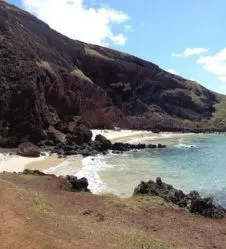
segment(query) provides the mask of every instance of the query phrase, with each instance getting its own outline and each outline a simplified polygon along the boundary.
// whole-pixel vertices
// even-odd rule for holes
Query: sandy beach
[[[165,140],[171,137],[179,137],[188,135],[192,135],[188,133],[178,133],[166,132],[154,133],[150,131],[140,130],[135,130],[137,131],[131,130],[122,130],[118,131],[112,130],[92,130],[93,134],[93,139],[94,139],[96,135],[100,134],[104,136],[112,142],[115,143],[115,142],[132,143],[138,143],[140,142],[145,143],[145,141],[153,140],[155,143],[162,140]]]
[[[60,159],[56,156],[58,155],[45,156],[41,156],[38,158],[32,158],[24,157],[14,154],[14,155],[7,153],[0,153],[0,172],[6,171],[7,172],[21,172],[25,169],[29,169],[33,170],[38,169],[38,170],[43,171],[51,167],[53,167],[63,162],[66,159]]]
[[[14,149],[11,154],[9,150],[2,150],[0,153],[0,172],[6,171],[9,172],[21,172],[25,169],[38,170],[51,173],[52,169],[57,167],[62,166],[62,163],[66,164],[75,165],[75,169],[78,169],[82,167],[82,162],[83,156],[74,156],[69,158],[63,159],[65,158],[60,158],[56,155],[50,155],[42,156],[38,158],[30,158],[24,157],[17,155]],[[96,135],[101,134],[113,142],[124,142],[139,143],[141,139],[145,144],[145,140],[150,140],[157,141],[166,139],[172,135],[172,133],[154,133],[150,131],[146,131],[142,130],[138,131],[126,130],[117,131],[113,130],[92,130],[93,134],[93,138],[94,140]],[[183,134],[173,134],[173,136],[180,136]]]

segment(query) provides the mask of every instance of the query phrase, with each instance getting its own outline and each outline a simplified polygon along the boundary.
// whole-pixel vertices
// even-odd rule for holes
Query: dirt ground
[[[64,180],[55,177],[47,176],[20,175],[4,173],[0,175],[0,249],[92,249],[125,249],[165,249],[172,248],[183,249],[187,248],[191,249],[202,248],[210,249],[214,248],[221,249],[226,249],[226,219],[218,220],[213,220],[194,215],[163,202],[160,198],[139,197],[126,199],[120,199],[112,195],[107,195],[99,196],[88,194],[78,194],[66,191]]]

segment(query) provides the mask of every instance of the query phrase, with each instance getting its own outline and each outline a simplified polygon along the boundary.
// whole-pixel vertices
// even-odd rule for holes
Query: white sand
[[[103,135],[104,136],[108,139],[112,141],[113,142],[119,141],[123,140],[127,138],[135,138],[145,136],[158,136],[158,134],[154,134],[154,133],[150,131],[140,130],[132,131],[134,130],[123,130],[119,131],[111,130],[92,130],[93,134],[93,139],[95,139],[95,136],[99,134]]]
[[[22,172],[26,167],[26,165],[30,164],[30,163],[39,161],[39,162],[44,160],[45,158],[46,157],[42,156],[38,158],[31,158],[23,157],[15,155],[6,154],[4,153],[0,153],[0,172],[6,171],[9,172]]]
[[[181,137],[186,135],[190,135],[192,134],[166,132],[154,133],[150,131],[140,130],[136,131],[130,130],[123,130],[119,131],[109,130],[92,130],[93,134],[93,138],[94,140],[96,135],[100,134],[104,136],[113,142],[123,142],[136,143],[143,142],[151,140],[164,140],[170,138],[177,137]]]
[[[2,152],[4,153],[0,153],[0,173],[5,171],[8,172],[23,172],[25,168],[26,169],[37,170],[43,171],[52,167],[54,167],[58,165],[64,161],[66,159],[59,159],[57,155],[52,155],[40,156],[39,158],[25,157],[20,156],[15,154],[11,155],[10,153],[6,153]]]

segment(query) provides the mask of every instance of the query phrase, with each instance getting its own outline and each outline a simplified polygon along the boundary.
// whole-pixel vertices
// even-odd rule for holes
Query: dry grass
[[[39,61],[41,62],[36,62],[37,65],[42,68],[48,71],[49,72],[54,73],[54,71],[50,64],[48,63],[50,62],[44,61]]]
[[[87,56],[102,58],[102,59],[110,61],[108,60],[112,60],[111,58],[106,56],[95,50],[91,48],[87,45],[85,45],[85,51]]]
[[[90,78],[89,78],[85,75],[84,74],[82,71],[76,68],[71,72],[71,75],[83,80],[85,80],[91,82],[92,82]]]

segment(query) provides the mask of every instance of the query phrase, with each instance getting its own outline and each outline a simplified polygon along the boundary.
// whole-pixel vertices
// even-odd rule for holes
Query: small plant
[[[47,210],[47,206],[45,202],[43,200],[36,198],[35,201],[35,205],[39,210],[46,211]]]
[[[42,68],[52,73],[53,73],[53,70],[50,64],[48,63],[50,62],[44,61],[39,61],[41,62],[36,62],[37,65]]]

